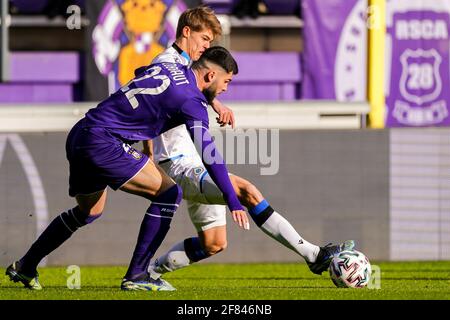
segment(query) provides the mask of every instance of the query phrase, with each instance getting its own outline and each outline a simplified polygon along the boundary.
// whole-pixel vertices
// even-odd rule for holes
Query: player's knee
[[[207,254],[207,255],[211,256],[223,251],[227,248],[227,241],[225,240],[216,240],[216,241],[206,244],[204,250]]]
[[[60,218],[67,228],[73,232],[82,227],[90,223],[91,223],[99,217],[100,217],[101,213],[97,214],[91,214],[90,210],[81,210],[79,206],[77,206],[64,212],[59,216]]]
[[[98,212],[100,213],[90,213],[85,220],[86,224],[89,224],[93,222],[102,216],[103,212]]]
[[[100,212],[95,211],[91,210],[81,210],[79,206],[73,208],[72,211],[75,218],[78,218],[79,222],[84,225],[89,224],[100,218],[103,213],[102,211]]]
[[[174,184],[166,190],[158,195],[154,200],[155,202],[168,203],[179,204],[181,201],[183,196],[183,192],[180,186],[176,184]]]

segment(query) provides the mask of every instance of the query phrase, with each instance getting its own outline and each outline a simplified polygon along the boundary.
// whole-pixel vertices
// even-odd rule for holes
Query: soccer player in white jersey
[[[187,202],[190,217],[198,232],[198,236],[186,239],[176,244],[167,252],[150,264],[149,271],[152,278],[157,279],[164,273],[174,271],[223,251],[227,246],[226,229],[226,210],[221,192],[211,179],[200,158],[195,147],[190,138],[184,124],[166,132],[158,137],[144,144],[144,151],[150,155],[183,190],[183,197]],[[236,175],[230,175],[230,179],[241,203],[246,207],[257,226],[275,240],[304,258],[313,273],[320,274],[327,269],[332,256],[342,250],[351,250],[354,246],[354,242],[350,240],[338,245],[317,246],[303,239],[286,219],[272,208],[255,186],[248,181]],[[193,60],[197,60],[215,38],[221,34],[221,28],[220,23],[212,10],[204,5],[185,11],[180,17],[178,23],[175,43],[161,54],[155,58],[153,62],[175,62],[189,65]],[[234,117],[232,111],[215,99],[212,104],[213,109],[220,116],[216,119],[221,126],[229,124],[234,128]]]

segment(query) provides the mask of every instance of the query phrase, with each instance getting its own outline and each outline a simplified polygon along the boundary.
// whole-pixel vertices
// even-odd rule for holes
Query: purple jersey
[[[128,143],[151,139],[170,129],[180,125],[185,124],[201,155],[206,154],[204,150],[213,150],[209,154],[216,160],[212,163],[209,159],[202,159],[210,175],[222,192],[230,210],[243,210],[229,179],[227,170],[223,160],[219,157],[212,139],[208,131],[209,125],[207,108],[208,104],[204,96],[198,88],[194,73],[191,69],[180,64],[170,63],[158,63],[138,70],[135,78],[108,98],[100,103],[97,107],[89,110],[80,125],[84,128],[102,128],[123,142]]]
[[[159,63],[145,68],[131,81],[97,106],[87,112],[84,127],[103,127],[121,139],[127,141],[139,141],[151,139],[172,128],[184,123],[191,125],[194,120],[200,122],[203,126],[208,127],[207,101],[197,87],[196,80],[192,70],[183,65],[171,63]]]

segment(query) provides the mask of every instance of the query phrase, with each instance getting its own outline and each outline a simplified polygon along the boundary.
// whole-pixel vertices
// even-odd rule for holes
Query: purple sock
[[[33,276],[35,275],[37,266],[42,259],[57,248],[68,239],[69,239],[74,232],[79,228],[91,222],[88,218],[88,215],[82,212],[78,206],[62,213],[53,220],[39,237],[32,245],[28,251],[19,261],[21,271],[26,275]]]
[[[153,256],[165,237],[169,229],[172,218],[182,198],[182,190],[178,185],[174,185],[166,191],[155,198],[144,217],[140,229],[137,242],[125,279],[130,280],[141,280],[146,278],[148,265]]]
[[[188,238],[184,240],[184,245],[186,254],[191,261],[196,262],[208,258],[209,256],[204,250],[201,245],[198,237],[191,237],[193,238]]]

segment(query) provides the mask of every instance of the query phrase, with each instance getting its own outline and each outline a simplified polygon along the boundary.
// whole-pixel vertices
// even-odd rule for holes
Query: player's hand
[[[240,227],[246,230],[249,230],[250,228],[248,217],[245,211],[241,210],[235,210],[231,212],[234,221],[239,224]]]
[[[234,130],[235,124],[235,120],[233,111],[229,108],[222,104],[219,100],[215,99],[212,104],[212,107],[214,110],[219,116],[220,117],[216,117],[217,123],[222,127],[227,125],[231,125],[231,126]]]

